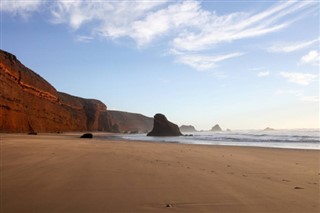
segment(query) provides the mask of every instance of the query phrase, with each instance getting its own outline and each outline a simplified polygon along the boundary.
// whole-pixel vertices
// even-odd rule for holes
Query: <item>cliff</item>
[[[81,98],[58,92],[56,89],[40,76],[26,67],[13,55],[0,49],[0,132],[43,132],[78,131],[111,131],[111,123],[108,117],[107,108],[105,104],[98,100]]]
[[[148,117],[141,114],[125,112],[108,110],[109,118],[112,124],[112,127],[114,132],[131,133],[146,133],[150,131],[152,129],[153,125],[153,118]]]

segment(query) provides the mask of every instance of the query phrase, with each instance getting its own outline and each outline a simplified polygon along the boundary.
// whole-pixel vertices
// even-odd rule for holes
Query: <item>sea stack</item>
[[[212,127],[210,131],[222,131],[221,127],[217,124],[216,125]]]
[[[160,114],[159,113],[154,116],[154,123],[152,131],[147,134],[147,136],[181,136],[182,134],[180,131],[179,127],[175,124],[167,120],[168,119],[164,116],[166,115]]]
[[[268,127],[263,130],[265,131],[271,131],[275,130],[275,129]]]
[[[180,131],[183,132],[196,132],[197,131],[194,126],[190,125],[184,125],[180,126]]]

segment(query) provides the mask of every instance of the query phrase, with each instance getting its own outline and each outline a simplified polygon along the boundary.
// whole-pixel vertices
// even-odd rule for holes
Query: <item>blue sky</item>
[[[150,116],[160,112],[179,125],[186,124],[194,125],[198,130],[209,129],[217,123],[224,129],[259,129],[267,127],[280,128],[319,128],[319,68],[320,62],[319,37],[319,1],[165,1],[105,1],[91,1],[1,0],[1,48],[16,55],[20,61],[50,82],[57,90],[83,97],[99,99],[110,109],[141,113]]]

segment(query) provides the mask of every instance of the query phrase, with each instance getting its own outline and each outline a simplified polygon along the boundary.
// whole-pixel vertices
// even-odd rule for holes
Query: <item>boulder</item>
[[[89,139],[93,138],[93,135],[91,133],[87,133],[83,134],[80,138],[91,138]]]
[[[212,127],[210,131],[222,131],[221,127],[217,124],[216,125]]]
[[[167,118],[162,114],[156,114],[154,117],[154,122],[152,131],[147,134],[147,136],[181,136],[182,134],[180,131],[179,127],[175,124],[167,120]]]

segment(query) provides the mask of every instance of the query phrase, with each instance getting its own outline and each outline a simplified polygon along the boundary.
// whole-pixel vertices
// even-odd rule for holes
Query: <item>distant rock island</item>
[[[154,122],[152,131],[147,134],[147,136],[181,136],[182,134],[180,131],[179,127],[175,124],[167,120],[167,118],[162,114],[156,114],[154,117]]]
[[[190,125],[184,125],[180,126],[180,131],[183,132],[196,132],[197,131],[194,126]]]
[[[217,124],[216,125],[212,127],[210,131],[222,131],[221,127]]]
[[[10,53],[0,50],[0,80],[1,84],[0,103],[0,132],[15,132],[24,133],[78,131],[96,131],[119,132],[148,132],[152,127],[153,119],[139,114],[116,111],[109,111],[104,103],[98,100],[81,98],[57,91],[52,85],[36,73],[23,65],[15,56]]]
[[[275,129],[268,127],[263,130],[265,131],[271,131],[275,130]]]

